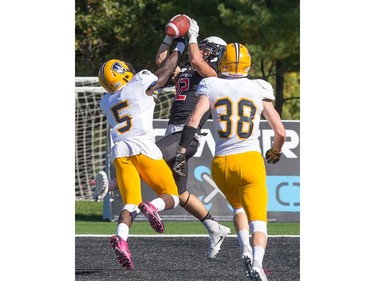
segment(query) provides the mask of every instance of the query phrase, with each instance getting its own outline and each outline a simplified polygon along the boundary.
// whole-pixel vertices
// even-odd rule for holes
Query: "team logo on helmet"
[[[127,83],[131,80],[135,72],[134,68],[128,63],[126,63],[117,59],[112,59],[105,62],[100,68],[98,74],[99,81],[102,87],[106,89],[109,93],[113,93],[123,87]]]
[[[116,72],[120,74],[124,74],[126,71],[126,70],[119,62],[115,62],[112,66],[112,69]]]

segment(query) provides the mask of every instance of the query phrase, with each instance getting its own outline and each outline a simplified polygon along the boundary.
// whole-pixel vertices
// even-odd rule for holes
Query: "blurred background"
[[[300,120],[300,102],[299,98],[300,72],[300,2],[296,0],[285,1],[281,0],[255,0],[251,1],[235,0],[218,1],[214,0],[167,1],[145,0],[75,0],[75,76],[97,76],[98,69],[104,61],[114,58],[122,59],[131,62],[137,71],[146,68],[152,71],[156,69],[154,58],[160,44],[165,36],[164,29],[169,20],[176,14],[185,14],[196,20],[200,28],[198,41],[210,36],[219,36],[227,42],[238,42],[243,44],[249,49],[252,56],[253,70],[250,74],[251,77],[264,79],[274,86],[276,99],[275,106],[283,119],[290,120]],[[182,60],[188,61],[186,51]]]

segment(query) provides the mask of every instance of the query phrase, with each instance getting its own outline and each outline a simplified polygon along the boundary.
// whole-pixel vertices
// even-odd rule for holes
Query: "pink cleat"
[[[149,221],[151,226],[155,231],[159,233],[163,233],[164,231],[164,225],[161,219],[155,206],[153,205],[149,202],[145,203],[143,202],[139,204],[139,208],[148,220]]]
[[[116,258],[117,260],[120,264],[122,266],[126,269],[131,270],[133,269],[133,264],[131,258],[131,254],[128,247],[127,241],[116,235],[115,235],[110,238],[110,243],[111,245],[114,249],[116,254]]]

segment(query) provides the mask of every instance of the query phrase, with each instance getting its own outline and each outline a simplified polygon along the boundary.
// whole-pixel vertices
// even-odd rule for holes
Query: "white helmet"
[[[222,38],[215,36],[210,36],[206,38],[201,41],[201,42],[205,41],[219,45],[224,46],[228,45],[227,44]]]
[[[221,51],[221,50],[225,49],[225,47],[227,44],[224,40],[219,37],[215,36],[210,36],[206,38],[199,42],[199,49],[202,50],[207,50],[207,52],[204,52],[204,58],[207,63],[213,68],[217,71],[217,67],[218,57]]]

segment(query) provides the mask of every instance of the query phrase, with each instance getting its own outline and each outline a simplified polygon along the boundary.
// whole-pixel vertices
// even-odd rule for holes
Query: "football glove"
[[[177,153],[176,156],[175,161],[173,165],[173,172],[180,176],[184,177],[186,176],[182,171],[184,168],[186,161],[186,159],[185,154]]]
[[[268,164],[275,164],[279,161],[281,156],[281,152],[279,152],[275,150],[273,148],[269,149],[266,153],[266,160]]]
[[[190,19],[190,25],[188,31],[188,37],[193,36],[196,38],[199,36],[199,28],[198,24],[194,19]]]

